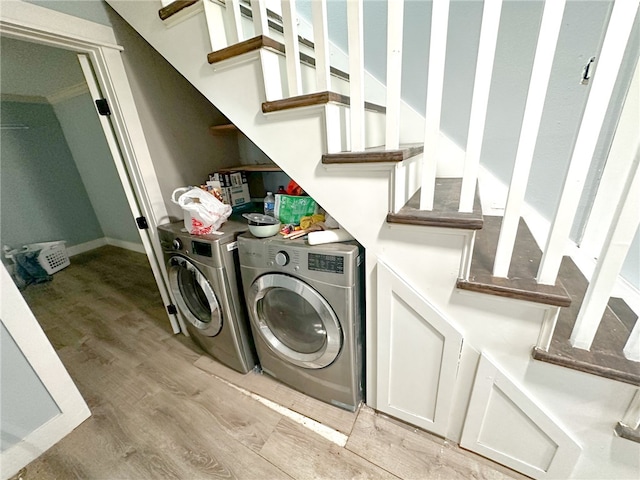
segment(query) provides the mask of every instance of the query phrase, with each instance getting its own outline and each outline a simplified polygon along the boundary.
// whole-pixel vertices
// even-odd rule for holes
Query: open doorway
[[[25,244],[49,241],[66,240],[68,255],[73,255],[108,244],[144,253],[144,249],[121,184],[76,54],[70,51],[8,38],[2,38],[2,82],[0,89],[2,96],[1,193],[0,239],[3,245],[15,248]]]

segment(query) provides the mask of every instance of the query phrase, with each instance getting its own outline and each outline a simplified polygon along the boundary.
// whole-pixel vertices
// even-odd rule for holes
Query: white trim
[[[468,134],[459,209],[460,212],[469,212],[473,211],[482,144],[484,134],[493,69],[502,7],[502,0],[486,0],[484,4],[479,43],[473,94],[470,115],[469,132]]]
[[[330,90],[330,45],[328,35],[327,10],[326,0],[316,0],[312,2],[312,16],[313,30],[314,50],[316,58],[316,90],[320,92]]]
[[[270,36],[270,30],[268,24],[267,16],[267,12],[264,0],[250,0],[251,8],[253,19],[254,31],[254,35],[257,36],[261,35],[266,36]]]
[[[436,172],[439,154],[440,127],[445,69],[450,0],[433,0],[431,26],[431,33],[429,47],[429,70],[427,84],[427,92],[424,131],[424,150],[421,185],[420,210],[432,210],[434,201]]]
[[[0,319],[56,404],[61,412],[15,445],[2,452],[0,456],[0,478],[4,479],[8,478],[60,440],[92,414],[46,336],[3,265],[0,269]]]
[[[107,245],[107,241],[105,237],[93,240],[72,246],[66,247],[67,256],[72,257],[101,247]]]
[[[2,0],[0,11],[0,26],[4,34],[9,31],[3,28],[8,27],[14,38],[28,38],[39,43],[52,45],[77,46],[105,47],[122,50],[117,41],[111,27],[92,22],[46,8],[15,0]]]
[[[349,94],[350,98],[349,115],[349,151],[363,151],[365,147],[365,121],[364,98],[364,55],[363,22],[363,0],[349,0],[347,4],[348,39],[349,59]]]
[[[385,141],[385,148],[388,150],[399,148],[401,91],[403,38],[403,30],[404,0],[388,0],[387,36],[387,69],[386,73],[387,81],[386,110]]]
[[[146,252],[143,244],[118,239],[114,239],[109,237],[105,237],[106,244],[114,246],[142,254],[146,254]]]
[[[296,11],[295,0],[282,0],[282,18],[284,33],[285,53],[288,93],[288,97],[303,95],[300,58],[300,50],[298,38],[298,30],[296,20]]]

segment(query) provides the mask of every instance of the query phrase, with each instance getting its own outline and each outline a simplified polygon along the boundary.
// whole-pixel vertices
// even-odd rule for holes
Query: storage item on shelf
[[[174,190],[171,197],[172,201],[180,206],[184,211],[184,223],[185,227],[190,234],[199,235],[206,235],[219,230],[220,226],[225,222],[232,212],[231,206],[225,204],[220,201],[213,195],[197,187],[181,187]]]
[[[275,208],[275,217],[279,219],[281,223],[298,225],[303,217],[313,215],[317,210],[317,203],[310,197],[306,196],[276,195]]]
[[[272,192],[268,191],[266,196],[264,200],[264,214],[268,216],[272,216],[273,218],[275,211],[275,198]]]

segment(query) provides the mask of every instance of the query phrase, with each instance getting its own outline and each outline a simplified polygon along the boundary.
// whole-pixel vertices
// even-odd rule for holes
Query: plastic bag
[[[232,207],[221,202],[213,195],[197,187],[182,187],[175,190],[172,194],[172,201],[180,206],[184,211],[184,219],[185,227],[189,233],[196,235],[206,235],[218,230],[232,213]],[[176,200],[176,194],[180,195]]]

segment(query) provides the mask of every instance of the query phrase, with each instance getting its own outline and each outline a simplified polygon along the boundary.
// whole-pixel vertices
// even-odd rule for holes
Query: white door
[[[148,228],[138,230],[161,295],[165,305],[172,304],[169,292],[167,275],[163,265],[157,259],[162,258],[161,254],[157,257],[149,233],[149,229],[155,230],[155,226],[149,215],[143,215],[127,171],[119,143],[114,133],[112,124],[109,119],[110,114],[105,115],[100,113],[96,102],[100,102],[110,108],[107,103],[96,78],[90,59],[87,54],[78,54],[78,59],[88,86],[91,96],[95,104],[103,130],[131,211],[134,218],[145,218]],[[178,333],[181,329],[174,315],[168,314],[174,332]]]
[[[90,416],[89,409],[49,341],[3,265],[0,269],[0,382],[2,386],[2,408],[0,412],[0,478],[5,480],[57,442]]]

